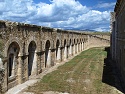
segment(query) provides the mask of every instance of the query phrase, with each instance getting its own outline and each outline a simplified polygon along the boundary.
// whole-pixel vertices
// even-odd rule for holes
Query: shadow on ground
[[[121,82],[120,74],[118,73],[120,73],[115,65],[115,61],[114,63],[111,59],[110,52],[110,47],[108,47],[104,49],[106,50],[104,51],[107,51],[107,58],[104,59],[103,76],[102,74],[102,82],[109,85],[114,87],[123,93],[124,93],[125,93],[125,92],[123,92],[123,90]]]

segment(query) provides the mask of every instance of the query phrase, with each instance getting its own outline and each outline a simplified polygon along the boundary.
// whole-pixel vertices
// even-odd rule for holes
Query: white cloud
[[[110,3],[100,3],[95,7],[100,8],[113,8],[111,7],[115,6],[116,3],[114,2]]]
[[[109,29],[110,13],[109,11],[103,11],[103,12],[95,10],[90,9],[86,6],[81,5],[78,1],[74,0],[50,0],[51,4],[48,4],[41,2],[37,4],[34,3],[33,0],[5,0],[4,2],[0,2],[0,16],[1,20],[8,20],[22,22],[33,24],[41,25],[46,26],[58,28],[69,29],[85,29],[102,30],[107,30]],[[103,7],[106,6],[105,4]]]

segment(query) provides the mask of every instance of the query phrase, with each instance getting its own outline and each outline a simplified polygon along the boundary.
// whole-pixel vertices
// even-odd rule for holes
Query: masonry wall
[[[112,18],[111,23],[111,28],[112,32],[111,41],[111,51],[112,59],[116,62],[116,66],[117,65],[121,75],[122,75],[123,80],[122,81],[124,88],[125,86],[125,25],[124,27],[125,23],[125,18],[124,14],[125,16],[125,11],[124,9],[125,5],[125,1],[123,0],[117,0],[116,7],[115,5],[114,13],[111,13],[111,20]]]
[[[2,81],[2,91],[6,91],[11,88],[18,84],[24,83],[26,81],[31,78],[35,75],[37,75],[49,68],[70,58],[83,51],[92,47],[94,47],[109,46],[110,42],[109,40],[99,36],[96,36],[79,32],[68,31],[57,29],[32,25],[21,23],[5,21],[0,21],[0,46],[1,44],[0,51],[0,57],[2,60],[0,63],[3,67],[5,69],[4,72],[4,78],[3,76],[4,81]]]

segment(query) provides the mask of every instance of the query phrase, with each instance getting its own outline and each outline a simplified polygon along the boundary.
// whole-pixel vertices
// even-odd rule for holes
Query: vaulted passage
[[[29,51],[28,62],[28,74],[29,76],[32,75],[36,74],[37,62],[36,64],[37,60],[36,54],[35,50],[36,52],[36,45],[34,41],[33,41],[29,44],[28,53]]]
[[[17,61],[19,50],[20,49],[18,44],[15,42],[14,42],[10,44],[8,51],[8,58],[9,56],[8,61],[8,76],[10,77],[15,75],[15,70],[17,62]]]
[[[19,64],[18,60],[18,56],[20,49],[20,48],[17,42],[12,42],[9,46],[7,53],[7,58],[8,56],[7,62],[6,66],[7,64],[7,70],[5,72],[7,76],[7,78],[3,80],[6,80],[7,81],[6,85],[7,83],[7,89],[11,88],[12,86],[16,85],[18,80],[16,80],[16,76],[18,79],[18,74],[17,76],[18,72],[18,71],[15,70],[18,69],[18,64]]]

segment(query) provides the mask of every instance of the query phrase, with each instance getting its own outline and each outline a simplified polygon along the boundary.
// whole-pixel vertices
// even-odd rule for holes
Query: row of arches
[[[11,43],[10,44],[7,51],[7,59],[8,57],[7,64],[7,70],[6,75],[8,75],[7,81],[8,87],[8,88],[13,85],[10,83],[17,81],[16,84],[18,84],[24,82],[30,78],[31,77],[40,73],[40,71],[44,71],[44,69],[49,68],[54,65],[61,62],[62,61],[64,61],[80,52],[84,50],[86,46],[87,42],[81,42],[77,43],[77,42],[74,38],[73,43],[71,39],[69,40],[69,44],[67,44],[67,40],[66,39],[62,40],[64,41],[57,39],[55,44],[55,48],[52,48],[52,44],[50,40],[46,40],[44,47],[40,47],[42,48],[46,48],[42,50],[44,51],[38,52],[38,47],[37,43],[33,40],[29,43],[29,45],[24,47],[23,50],[20,45],[17,41],[14,41]],[[28,54],[21,54],[21,51],[25,51],[26,47],[28,47]],[[24,44],[26,44],[25,42]]]

